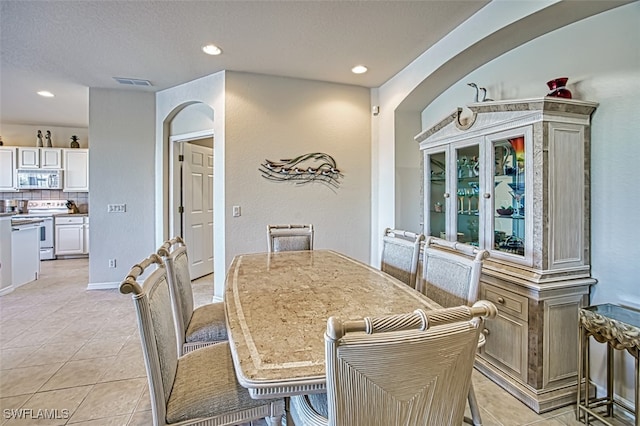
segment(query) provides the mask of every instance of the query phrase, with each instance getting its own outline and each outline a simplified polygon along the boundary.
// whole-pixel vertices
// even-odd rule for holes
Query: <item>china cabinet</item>
[[[62,149],[58,148],[18,147],[18,168],[25,169],[62,169]]]
[[[466,121],[461,118],[462,108],[415,137],[424,155],[424,234],[464,242],[488,250],[491,258],[484,261],[480,297],[495,302],[500,316],[485,323],[486,345],[477,357],[476,366],[482,372],[537,412],[542,412],[575,402],[577,375],[578,311],[588,303],[590,286],[596,283],[590,274],[589,237],[589,170],[590,116],[598,104],[579,100],[546,97],[536,99],[485,102],[469,105]]]

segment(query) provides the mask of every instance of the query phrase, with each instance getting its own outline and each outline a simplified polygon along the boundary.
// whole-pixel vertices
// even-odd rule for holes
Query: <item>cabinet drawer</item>
[[[489,285],[483,285],[481,292],[481,299],[487,300],[495,304],[501,314],[502,313],[511,315],[515,317],[526,321],[528,316],[528,300],[527,298],[505,290]]]
[[[72,225],[77,224],[82,225],[84,222],[84,216],[76,217],[62,216],[64,217],[56,217],[55,220],[55,224],[58,225]]]

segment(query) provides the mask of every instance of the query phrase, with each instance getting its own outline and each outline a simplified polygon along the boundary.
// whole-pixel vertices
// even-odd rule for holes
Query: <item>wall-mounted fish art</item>
[[[279,161],[266,160],[260,165],[259,170],[264,178],[270,180],[278,182],[293,182],[296,184],[305,184],[315,182],[319,182],[334,188],[338,188],[340,183],[339,180],[343,175],[337,168],[335,160],[330,155],[323,153],[310,153],[291,159],[283,159]]]

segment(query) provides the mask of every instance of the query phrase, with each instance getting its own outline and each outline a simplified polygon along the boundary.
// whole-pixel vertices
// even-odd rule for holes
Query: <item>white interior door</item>
[[[213,148],[192,143],[183,143],[182,181],[183,231],[183,237],[187,246],[190,263],[190,272],[192,280],[213,273]]]

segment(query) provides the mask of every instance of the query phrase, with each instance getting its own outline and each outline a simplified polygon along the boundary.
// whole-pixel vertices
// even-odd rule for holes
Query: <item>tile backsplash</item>
[[[78,208],[80,213],[89,213],[89,192],[64,192],[61,190],[27,190],[29,191],[17,192],[0,192],[0,199],[5,200],[10,200],[14,199],[19,200],[32,200],[47,199],[58,200],[56,199],[74,201]]]

